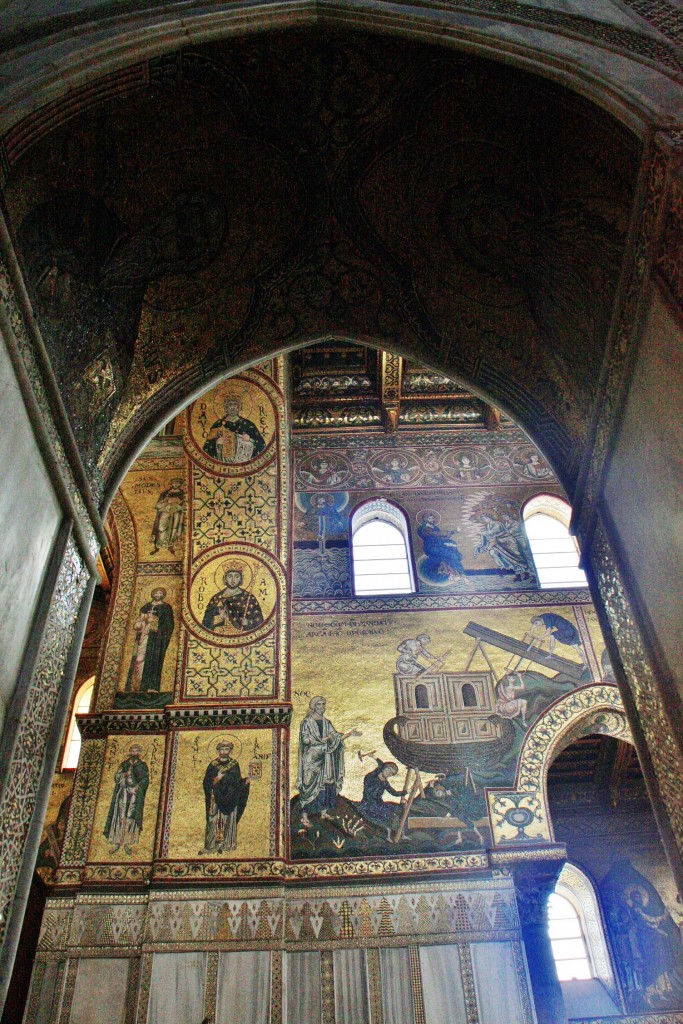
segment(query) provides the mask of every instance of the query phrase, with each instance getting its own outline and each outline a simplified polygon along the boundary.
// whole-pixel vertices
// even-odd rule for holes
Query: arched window
[[[568,862],[564,866],[548,903],[548,924],[552,947],[569,1019],[585,1017],[588,1011],[591,1017],[609,1018],[619,1015],[620,1002],[611,959],[608,951],[602,917],[593,884],[587,874],[574,864]]]
[[[423,684],[418,684],[415,689],[415,705],[417,709],[430,709],[428,688]]]
[[[579,567],[580,553],[576,542],[569,532],[571,509],[570,505],[555,495],[537,495],[524,505],[523,515],[527,534],[540,584],[542,589],[577,587],[587,587],[585,573]]]
[[[62,770],[75,769],[78,763],[81,745],[81,736],[76,721],[76,715],[86,713],[90,710],[94,689],[95,677],[93,676],[81,685],[75,697],[66,740],[62,762]]]
[[[354,590],[356,595],[407,594],[415,592],[414,572],[410,550],[410,538],[407,517],[399,507],[383,499],[376,499],[364,503],[356,509],[351,518],[351,528]]]
[[[462,687],[462,694],[463,706],[467,708],[476,708],[478,705],[476,692],[473,686],[466,682]]]

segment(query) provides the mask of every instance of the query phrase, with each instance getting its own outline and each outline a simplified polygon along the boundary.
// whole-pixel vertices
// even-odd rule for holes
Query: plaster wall
[[[2,552],[0,558],[0,648],[2,655],[0,666],[0,731],[13,695],[24,652],[30,636],[33,618],[52,545],[60,523],[60,508],[36,442],[4,340],[0,339],[0,460],[3,476],[3,485],[0,495],[0,532],[2,536]]]
[[[679,404],[683,378],[683,331],[659,292],[655,291],[629,393],[616,451],[612,460],[605,490],[605,499],[630,568],[637,574],[640,593],[648,610],[658,644],[679,694],[683,696],[683,639],[679,628],[683,617],[683,598],[680,587],[683,570],[683,426],[680,421]]]

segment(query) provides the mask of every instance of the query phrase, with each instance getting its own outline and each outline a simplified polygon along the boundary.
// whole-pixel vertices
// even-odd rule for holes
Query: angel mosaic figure
[[[475,549],[474,555],[488,554],[498,568],[515,575],[516,580],[526,579],[529,575],[529,566],[523,543],[521,523],[514,521],[512,517],[504,513],[497,517],[486,511],[480,518],[482,533],[480,543]]]

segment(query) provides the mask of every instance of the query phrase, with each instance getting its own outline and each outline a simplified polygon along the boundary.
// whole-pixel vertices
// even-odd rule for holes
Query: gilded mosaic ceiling
[[[292,32],[189,50],[150,61],[147,80],[123,77],[120,98],[70,114],[43,138],[33,123],[26,130],[34,142],[11,166],[6,188],[8,210],[40,325],[84,460],[99,492],[124,463],[149,424],[213,379],[271,353],[325,336],[352,338],[387,348],[456,375],[509,411],[536,436],[569,488],[576,474],[596,391],[629,218],[639,154],[637,143],[609,117],[576,96],[511,68],[405,41]]]

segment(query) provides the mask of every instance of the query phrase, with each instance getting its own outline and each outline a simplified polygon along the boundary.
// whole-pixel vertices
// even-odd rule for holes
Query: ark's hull
[[[383,730],[384,742],[395,758],[407,767],[435,774],[452,774],[462,772],[468,767],[473,770],[488,770],[499,764],[511,748],[514,740],[514,726],[510,720],[497,718],[496,723],[500,726],[501,736],[494,738],[475,742],[447,743],[428,743],[405,739],[399,734],[405,719],[401,717],[395,717],[386,723]]]

